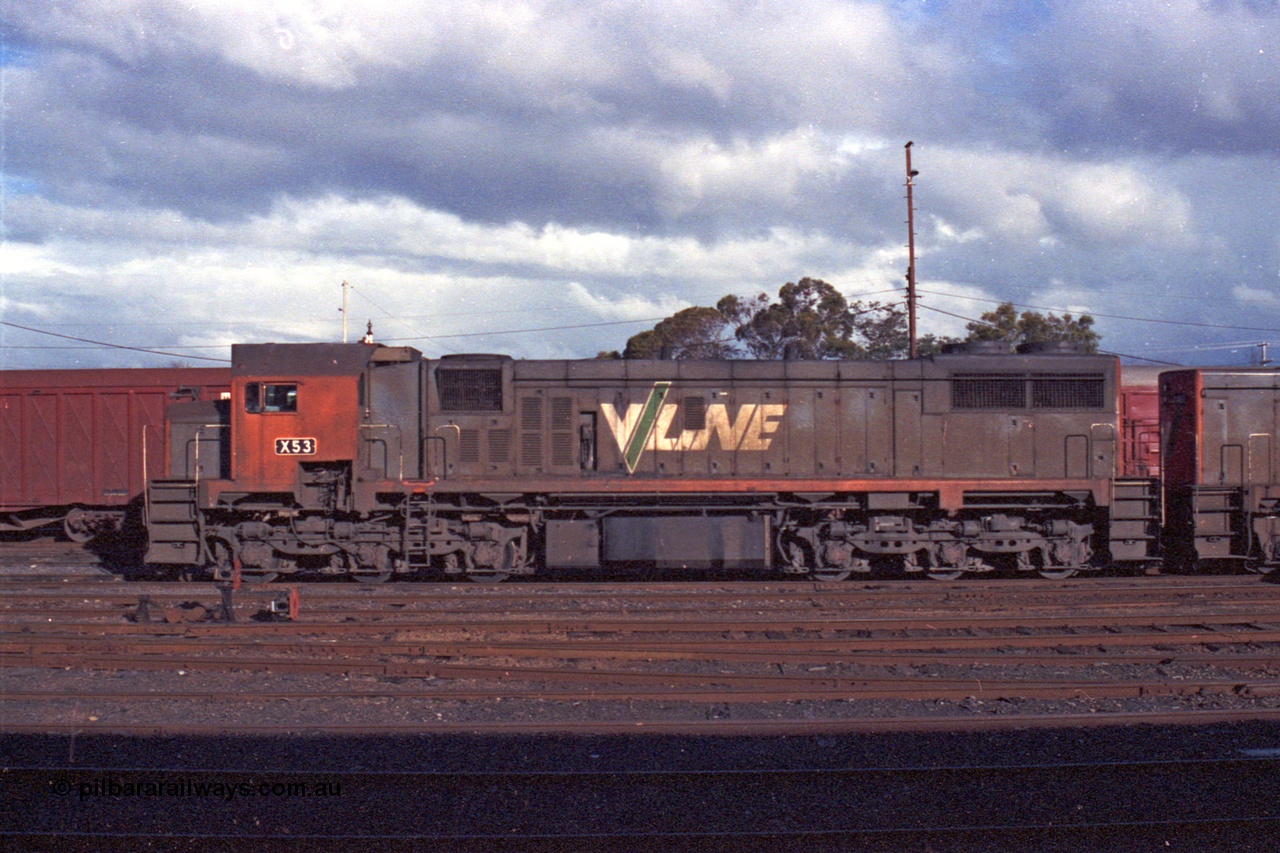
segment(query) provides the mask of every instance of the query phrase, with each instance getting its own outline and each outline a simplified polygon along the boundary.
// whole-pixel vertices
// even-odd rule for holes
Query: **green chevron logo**
[[[660,411],[671,385],[669,382],[659,382],[654,385],[640,413],[638,421],[632,429],[625,446],[624,457],[629,473],[633,473],[643,451],[651,438]]]
[[[600,409],[628,473],[634,473],[645,451],[650,450],[658,453],[705,452],[716,443],[724,452],[767,452],[787,410],[786,403],[741,403],[731,415],[727,404],[719,401],[706,404],[701,429],[680,429],[677,425],[678,403],[666,403],[672,382],[655,382],[644,403],[629,403],[623,406],[601,401]]]

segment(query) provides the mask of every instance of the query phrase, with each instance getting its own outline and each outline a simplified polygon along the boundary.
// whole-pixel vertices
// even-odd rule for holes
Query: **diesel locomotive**
[[[992,572],[1062,578],[1108,565],[1147,566],[1160,559],[1163,547],[1161,475],[1156,419],[1131,423],[1118,360],[1053,343],[1014,353],[1004,345],[972,345],[944,355],[905,361],[516,360],[502,355],[457,355],[428,360],[412,348],[359,343],[235,345],[228,398],[171,404],[166,423],[166,475],[149,480],[146,492],[147,562],[265,581],[282,574],[346,575],[371,581],[413,576],[494,580],[569,569],[590,577],[637,566],[670,572],[716,569],[835,580],[868,573],[945,578]],[[1201,487],[1213,472],[1182,461],[1174,467],[1176,534],[1187,539],[1185,559],[1221,553],[1265,566],[1280,558],[1280,529],[1272,517],[1280,496],[1269,455],[1265,472],[1240,468],[1268,483],[1240,506],[1236,491]],[[1192,427],[1181,421],[1166,428],[1172,452],[1182,454]],[[1173,373],[1169,394],[1199,393]],[[1169,417],[1184,415],[1187,406],[1169,402]]]

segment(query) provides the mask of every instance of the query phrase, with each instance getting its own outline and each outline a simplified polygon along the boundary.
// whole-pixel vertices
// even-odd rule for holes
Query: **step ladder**
[[[1112,560],[1118,562],[1146,562],[1160,559],[1160,545],[1161,499],[1158,479],[1152,478],[1121,478],[1114,481],[1111,507],[1110,546]]]
[[[146,563],[165,564],[198,565],[204,562],[201,525],[197,502],[197,482],[188,480],[152,480],[147,483],[146,518],[148,549],[145,559]]]

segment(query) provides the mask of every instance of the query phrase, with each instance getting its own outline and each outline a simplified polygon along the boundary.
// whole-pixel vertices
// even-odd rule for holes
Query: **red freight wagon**
[[[62,522],[68,537],[85,542],[100,531],[120,528],[128,505],[141,497],[146,479],[163,475],[165,454],[163,425],[166,407],[175,400],[219,400],[229,389],[229,370],[220,368],[24,370],[0,372],[0,531],[22,531]]]
[[[1159,374],[1169,368],[1122,365],[1119,407],[1121,433],[1119,475],[1123,477],[1160,477],[1159,386]]]

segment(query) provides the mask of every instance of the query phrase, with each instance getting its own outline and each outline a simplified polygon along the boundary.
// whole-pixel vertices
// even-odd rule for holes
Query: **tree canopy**
[[[1001,303],[995,310],[982,314],[980,322],[967,324],[969,341],[1003,341],[1016,345],[1027,343],[1062,341],[1082,344],[1087,353],[1096,353],[1102,336],[1093,329],[1094,319],[1088,314],[1075,317],[1068,313],[1057,315],[1026,311],[1019,315],[1012,303]]]
[[[803,277],[798,283],[786,283],[780,289],[777,302],[767,302],[736,330],[736,337],[756,359],[777,359],[786,356],[802,359],[815,359],[848,357],[847,353],[855,346],[853,340],[857,316],[843,295],[827,282]]]
[[[654,328],[631,337],[621,355],[625,358],[656,358],[665,353],[675,358],[751,358],[764,359],[893,358],[905,355],[907,344],[903,309],[874,302],[848,301],[835,287],[822,280],[807,277],[781,286],[776,301],[764,293],[748,298],[732,295],[725,296],[713,307],[696,306],[684,309],[658,323]],[[614,353],[600,353],[611,358]]]
[[[601,352],[601,358],[774,359],[854,359],[887,360],[907,357],[909,347],[906,310],[903,306],[848,300],[832,285],[819,279],[805,277],[781,286],[776,301],[764,293],[748,298],[728,294],[711,307],[696,306],[680,310],[651,329],[630,337],[623,352]],[[1002,340],[1015,344],[1045,341],[1070,341],[1084,344],[1087,352],[1096,352],[1100,336],[1092,327],[1094,320],[1086,314],[1077,318],[1026,311],[1019,316],[1011,303],[1004,303],[967,327],[970,335],[962,341]],[[945,344],[960,343],[962,339],[924,335],[916,341],[920,356],[936,354]]]

